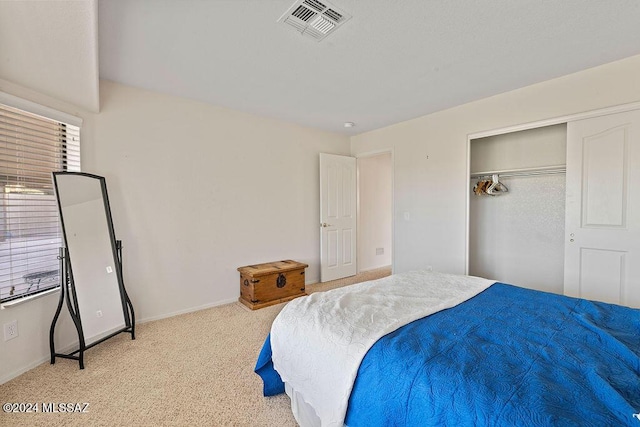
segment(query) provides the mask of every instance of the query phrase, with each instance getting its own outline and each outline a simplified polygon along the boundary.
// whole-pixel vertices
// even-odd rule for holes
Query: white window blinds
[[[79,127],[50,119],[9,106],[0,104],[0,301],[4,302],[47,290],[59,284],[58,248],[63,244],[56,201],[51,178],[51,171],[80,171],[80,144]]]

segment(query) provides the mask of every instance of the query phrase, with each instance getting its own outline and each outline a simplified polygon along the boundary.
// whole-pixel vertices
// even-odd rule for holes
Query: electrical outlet
[[[112,273],[113,272],[113,268],[111,266],[107,266],[106,268],[106,272],[108,273]]]
[[[12,339],[18,337],[18,329],[17,320],[14,320],[14,321],[4,324],[4,341],[7,341]]]
[[[103,314],[101,310],[97,310],[96,312],[96,316],[99,318],[100,318],[104,315]]]
[[[383,255],[384,253],[384,248],[376,248],[376,255]]]

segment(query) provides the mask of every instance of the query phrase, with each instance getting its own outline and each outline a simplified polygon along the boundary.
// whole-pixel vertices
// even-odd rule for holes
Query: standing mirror
[[[60,253],[61,265],[61,287],[60,300],[50,329],[51,363],[55,363],[55,358],[60,357],[79,360],[81,370],[84,368],[83,355],[85,350],[121,332],[129,332],[135,340],[133,308],[125,290],[122,272],[121,244],[115,238],[107,192],[106,182],[104,177],[78,172],[53,172],[53,182],[57,199],[65,244]],[[79,349],[69,354],[56,354],[53,336],[56,323],[65,300],[78,334],[79,340]]]

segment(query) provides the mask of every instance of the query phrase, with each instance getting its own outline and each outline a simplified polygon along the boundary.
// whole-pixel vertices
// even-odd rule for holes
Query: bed
[[[472,277],[419,271],[406,273],[303,297],[289,303],[276,318],[256,363],[256,371],[263,379],[265,396],[286,392],[291,398],[292,410],[300,426],[380,426],[549,425],[640,426],[640,310],[546,293]]]

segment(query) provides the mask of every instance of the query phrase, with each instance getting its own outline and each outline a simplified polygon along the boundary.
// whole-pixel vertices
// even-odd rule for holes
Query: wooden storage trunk
[[[305,269],[309,265],[291,260],[280,261],[242,267],[237,269],[240,273],[240,296],[239,301],[253,310],[288,301],[305,294]]]

